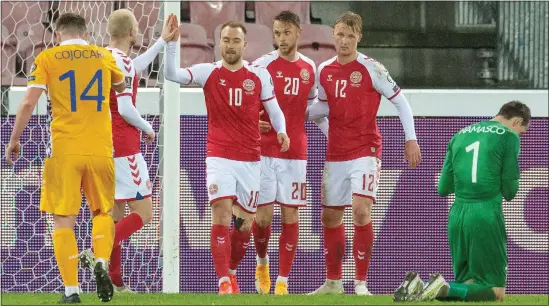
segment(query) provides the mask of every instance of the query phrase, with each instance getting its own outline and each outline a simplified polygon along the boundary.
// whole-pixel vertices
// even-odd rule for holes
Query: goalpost
[[[142,153],[149,167],[149,173],[153,187],[153,216],[150,223],[123,244],[122,273],[132,289],[142,292],[176,293],[180,291],[180,199],[181,195],[180,176],[180,125],[180,85],[163,79],[163,51],[149,69],[140,75],[140,92],[146,91],[155,92],[156,101],[137,99],[137,105],[153,105],[153,109],[144,115],[158,133],[156,145],[141,145]],[[45,94],[41,99],[21,140],[23,146],[21,158],[14,167],[9,167],[3,157],[0,163],[1,180],[0,207],[1,230],[0,247],[2,261],[2,291],[49,292],[61,290],[62,284],[54,257],[52,244],[53,218],[39,212],[41,174],[47,140],[48,123]],[[133,49],[130,56],[135,57],[146,50],[147,44],[151,45],[159,38],[165,18],[171,13],[180,18],[180,1],[87,1],[57,0],[53,1],[2,1],[2,74],[0,138],[3,156],[15,118],[15,111],[25,92],[26,76],[36,55],[43,49],[51,46],[53,41],[53,23],[58,14],[65,12],[74,12],[83,15],[87,19],[90,43],[104,46],[108,45],[109,38],[106,32],[106,23],[111,12],[120,8],[127,8],[135,12],[140,28],[137,45]],[[80,251],[91,246],[91,227],[90,214],[84,199],[75,230]],[[79,280],[83,291],[94,291],[95,285],[91,272],[80,270]],[[179,66],[179,47],[176,61]]]
[[[163,159],[161,164],[163,172],[162,207],[163,212],[161,241],[163,260],[163,284],[162,291],[165,293],[175,293],[179,292],[180,257],[180,130],[181,121],[180,112],[180,85],[173,82],[167,82],[164,78],[163,94],[161,97],[161,112],[163,119],[163,124],[161,132],[159,133],[162,137],[162,155]],[[165,1],[162,9],[164,20],[166,20],[170,13],[174,13],[180,21],[180,1]],[[180,66],[180,57],[179,59],[180,48],[176,48],[176,65]],[[162,78],[164,76],[161,69]]]

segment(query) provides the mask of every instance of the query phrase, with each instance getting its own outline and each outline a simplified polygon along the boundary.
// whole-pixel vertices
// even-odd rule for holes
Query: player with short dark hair
[[[301,33],[299,16],[289,11],[282,11],[274,18],[273,33],[278,49],[259,58],[253,63],[266,67],[272,77],[277,100],[286,118],[288,134],[292,141],[292,147],[286,152],[280,152],[275,131],[271,131],[261,134],[261,185],[257,212],[253,227],[254,242],[257,253],[257,260],[255,285],[258,293],[268,294],[270,290],[269,258],[267,252],[273,217],[273,204],[280,204],[282,228],[279,240],[279,270],[274,293],[278,295],[288,294],[288,278],[295,256],[299,239],[298,222],[298,208],[307,205],[307,183],[306,179],[307,157],[307,136],[305,131],[306,107],[317,100],[317,87],[315,83],[316,66],[313,61],[297,51],[297,42]],[[328,133],[328,120],[322,117],[317,123],[325,135]]]
[[[175,48],[180,48],[177,42],[178,36],[168,43],[165,70],[165,75],[168,80],[186,85],[193,83],[204,88],[205,99],[208,116],[208,134],[206,166],[208,193],[212,211],[212,225],[210,243],[215,269],[219,279],[219,294],[240,293],[235,274],[229,272],[229,265],[235,270],[245,254],[250,238],[252,225],[259,199],[261,142],[258,124],[261,105],[265,108],[277,133],[276,137],[283,153],[289,149],[290,141],[286,133],[286,124],[284,116],[277,102],[269,72],[262,66],[249,64],[243,61],[242,57],[246,44],[246,29],[242,23],[232,21],[224,24],[221,29],[219,46],[223,59],[215,63],[198,64],[184,69],[177,69],[175,62]],[[232,215],[233,228],[229,235]]]
[[[40,206],[40,210],[52,214],[54,221],[53,246],[55,255],[65,288],[61,303],[80,303],[78,280],[78,249],[74,230],[74,226],[81,207],[81,190],[85,195],[92,213],[92,242],[95,252],[94,274],[97,284],[97,292],[101,301],[106,302],[111,300],[113,295],[113,287],[107,271],[109,258],[113,247],[114,225],[110,212],[112,208],[115,188],[112,131],[108,97],[112,86],[117,92],[122,92],[125,87],[124,76],[110,52],[104,48],[87,44],[88,35],[83,17],[73,13],[66,13],[57,18],[55,35],[59,46],[43,51],[36,57],[28,77],[28,89],[17,113],[16,120],[6,155],[8,162],[13,163],[11,154],[15,152],[15,159],[20,151],[19,139],[43,91],[48,93],[48,113],[50,121],[49,138],[46,157],[44,164]]]
[[[384,95],[397,109],[404,128],[405,140],[404,156],[413,169],[420,163],[421,154],[416,139],[413,116],[409,103],[384,66],[375,60],[357,51],[358,42],[362,39],[362,19],[357,13],[345,12],[337,21],[334,28],[334,38],[337,56],[321,64],[317,73],[318,97],[321,103],[311,105],[308,112],[310,120],[328,116],[330,123],[326,160],[323,176],[323,201],[322,218],[327,275],[326,282],[311,294],[324,294],[343,293],[342,268],[346,240],[343,219],[345,207],[352,207],[354,228],[353,245],[353,255],[355,262],[355,283],[354,290],[357,295],[370,295],[366,282],[374,239],[371,211],[376,198],[380,176],[382,140],[376,122],[376,118],[381,99]]]
[[[448,236],[455,282],[446,282],[442,274],[433,274],[424,289],[422,280],[416,272],[409,272],[402,284],[395,292],[394,301],[430,301],[435,299],[461,301],[503,301],[505,293],[505,286],[507,275],[507,260],[505,223],[502,208],[502,198],[510,202],[518,192],[520,172],[518,161],[520,149],[520,136],[528,130],[531,118],[530,108],[519,101],[512,101],[503,105],[497,115],[491,121],[484,121],[465,127],[455,134],[449,143],[437,191],[442,197],[455,193],[455,200],[450,210],[448,220]]]

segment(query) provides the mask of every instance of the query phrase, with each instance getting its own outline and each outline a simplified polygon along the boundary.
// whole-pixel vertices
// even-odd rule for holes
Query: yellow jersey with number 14
[[[109,100],[111,84],[121,84],[124,80],[124,75],[117,66],[115,59],[109,51],[104,48],[92,45],[81,39],[66,40],[59,46],[42,51],[35,59],[28,78],[28,87],[36,87],[46,90],[48,98],[48,111],[50,128],[49,133],[48,156],[71,155],[83,155],[113,157],[113,151],[112,130]]]

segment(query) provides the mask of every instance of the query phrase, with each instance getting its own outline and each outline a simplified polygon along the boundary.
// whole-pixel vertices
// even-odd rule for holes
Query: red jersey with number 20
[[[280,152],[280,144],[278,143],[276,130],[272,129],[266,133],[261,134],[261,155],[271,157],[287,159],[294,159],[307,160],[307,138],[305,128],[305,119],[308,102],[316,98],[317,94],[317,90],[315,82],[315,76],[316,68],[314,62],[303,55],[298,53],[298,60],[291,62],[280,57],[277,51],[273,51],[256,60],[255,63],[265,67],[269,72],[273,80],[277,100],[286,120],[287,134],[291,140],[291,144],[289,150],[285,152]],[[262,120],[270,122],[268,115],[264,113]]]
[[[382,95],[390,100],[400,94],[400,88],[392,79],[383,65],[371,58],[360,53],[355,61],[343,65],[339,64],[336,57],[321,64],[318,70],[318,95],[320,101],[328,103],[329,107],[329,117],[330,125],[326,161],[345,161],[367,156],[381,157],[382,140],[376,122],[376,118]]]
[[[260,108],[261,104],[275,98],[272,80],[267,70],[263,67],[245,62],[243,67],[235,71],[231,71],[222,66],[222,61],[213,63],[198,64],[186,69],[190,75],[190,79],[187,85],[192,83],[203,87],[208,118],[207,157],[219,157],[241,161],[259,161],[261,151],[259,130],[258,125]]]
[[[126,79],[126,88],[123,93],[118,93],[111,88],[110,97],[110,106],[112,121],[112,126],[114,153],[114,157],[121,157],[134,155],[140,152],[140,143],[141,135],[139,129],[130,124],[122,117],[118,111],[118,103],[117,98],[123,96],[130,96],[135,107],[139,79],[135,70],[132,59],[120,50],[115,48],[107,48],[112,54],[115,59],[120,70],[123,72]]]

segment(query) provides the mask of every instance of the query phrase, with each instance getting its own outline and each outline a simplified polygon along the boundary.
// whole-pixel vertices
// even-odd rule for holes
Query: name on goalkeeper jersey
[[[505,133],[506,129],[496,126],[492,125],[494,126],[469,126],[463,129],[459,132],[459,134],[470,133],[495,133],[501,135]]]
[[[55,58],[59,60],[72,60],[83,59],[100,58],[104,58],[104,57],[103,53],[97,50],[63,50],[65,51],[56,52],[55,54]]]

